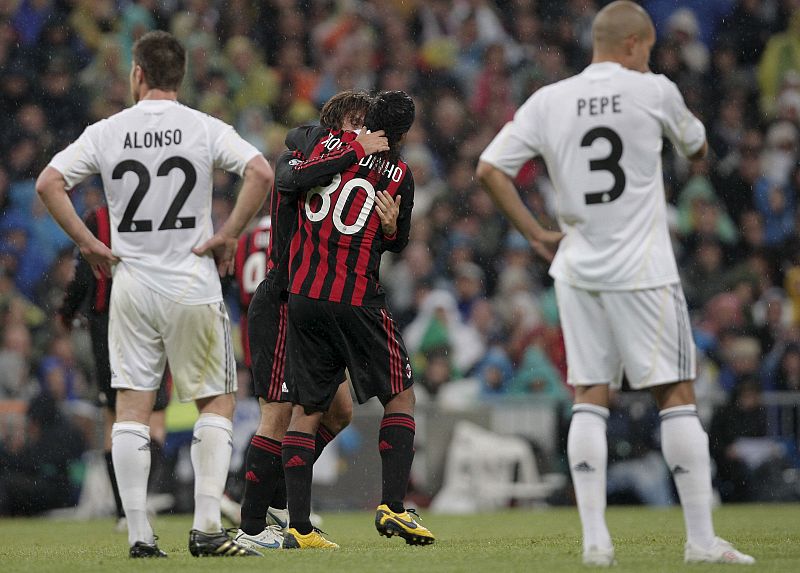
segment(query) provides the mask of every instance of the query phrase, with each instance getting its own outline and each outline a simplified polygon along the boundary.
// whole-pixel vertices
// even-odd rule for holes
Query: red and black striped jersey
[[[253,229],[240,237],[235,258],[234,274],[239,290],[239,301],[242,314],[246,313],[253,295],[261,282],[266,278],[268,267],[268,249],[270,244],[271,226],[271,218],[267,216],[261,218]]]
[[[379,282],[380,255],[387,250],[398,252],[404,248],[408,241],[413,203],[414,185],[411,171],[403,161],[393,163],[368,156],[345,168],[335,175],[330,182],[319,181],[313,189],[299,195],[298,212],[298,228],[292,239],[289,258],[289,292],[313,298],[347,303],[356,306],[384,306],[385,294]],[[316,141],[307,161],[294,167],[293,172],[300,172],[317,158],[324,161],[343,153],[357,134],[349,132],[330,132]],[[377,190],[387,190],[391,197],[402,196],[396,234],[390,237],[383,235],[379,215],[374,208],[375,196]]]
[[[241,312],[239,321],[245,366],[251,367],[251,356],[249,344],[247,310],[258,285],[266,278],[268,257],[267,252],[270,242],[271,226],[270,217],[262,217],[254,228],[240,237],[235,258],[234,274],[239,290],[239,304]]]
[[[332,176],[364,157],[364,150],[358,142],[353,141],[341,146],[338,154],[328,154],[326,149],[310,158],[315,151],[315,145],[319,139],[330,134],[330,130],[317,126],[304,126],[292,130],[288,133],[285,142],[288,149],[279,156],[275,170],[276,175],[271,197],[270,211],[272,223],[271,239],[268,251],[268,278],[271,287],[286,291],[289,281],[289,268],[290,243],[298,224],[297,212],[298,206],[297,193],[324,182],[329,182]]]
[[[111,292],[111,279],[103,275],[99,279],[95,277],[90,265],[82,256],[78,255],[78,261],[73,281],[68,285],[60,312],[66,320],[71,320],[87,299],[89,300],[89,312],[93,314],[103,314],[108,312]],[[111,247],[111,233],[109,213],[108,208],[104,205],[88,213],[84,219],[87,226],[94,235],[107,246]]]

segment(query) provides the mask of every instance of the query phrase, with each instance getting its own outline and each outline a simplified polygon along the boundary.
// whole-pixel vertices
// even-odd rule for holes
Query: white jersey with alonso
[[[198,257],[191,250],[213,236],[211,213],[213,170],[217,167],[243,176],[247,163],[260,152],[240,137],[230,125],[171,100],[143,100],[128,109],[88,127],[77,140],[55,156],[49,164],[63,175],[68,190],[91,174],[101,175],[110,216],[112,252],[122,261],[115,268],[110,310],[109,343],[113,387],[146,390],[157,388],[168,357],[179,399],[190,400],[228,392],[235,388],[235,368],[231,349],[229,320],[222,299],[220,282],[212,256]]]
[[[689,112],[676,85],[664,76],[629,70],[616,63],[607,62],[590,65],[582,73],[536,91],[483,152],[481,159],[514,178],[525,161],[537,156],[543,157],[557,192],[558,218],[564,236],[550,270],[556,284],[569,361],[569,382],[575,384],[617,383],[623,367],[632,386],[642,387],[694,377],[694,347],[667,224],[661,160],[663,136],[669,138],[681,154],[689,156],[701,149],[706,139],[702,123]]]

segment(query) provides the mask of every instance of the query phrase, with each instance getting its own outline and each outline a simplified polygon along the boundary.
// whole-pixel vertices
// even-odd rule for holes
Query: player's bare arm
[[[264,157],[259,155],[249,161],[244,171],[244,181],[231,214],[225,222],[220,230],[207,241],[192,250],[197,256],[205,256],[212,252],[217,263],[220,276],[224,276],[234,273],[235,254],[239,237],[248,223],[258,211],[265,200],[268,190],[272,187],[274,179],[274,172]]]
[[[398,195],[394,198],[387,192],[382,190],[376,193],[375,208],[381,220],[381,229],[384,235],[390,237],[394,236],[397,232],[397,222],[400,211],[400,206],[402,197]]]
[[[79,248],[82,256],[89,262],[93,272],[98,278],[102,275],[111,276],[111,266],[119,261],[109,248],[94,236],[77,213],[66,191],[66,182],[62,174],[52,167],[48,166],[42,172],[36,181],[36,191],[52,216]]]
[[[552,261],[559,243],[565,235],[558,231],[551,231],[544,228],[538,223],[521,199],[510,177],[503,172],[487,162],[480,161],[476,171],[476,175],[484,188],[501,211],[528,240],[536,252],[547,261]]]

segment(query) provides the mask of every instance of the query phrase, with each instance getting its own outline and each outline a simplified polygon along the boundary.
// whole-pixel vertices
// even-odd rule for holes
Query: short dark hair
[[[322,127],[329,129],[341,129],[345,121],[348,120],[353,124],[362,123],[366,112],[372,101],[371,95],[364,91],[346,90],[335,95],[328,100],[323,107],[320,114],[320,123]]]
[[[186,54],[185,50],[178,40],[170,33],[162,31],[151,31],[140,37],[133,45],[133,59],[135,64],[140,66],[143,71],[146,83],[151,88],[169,91],[177,91],[183,79],[186,66]]]
[[[415,119],[415,105],[411,97],[405,91],[386,91],[376,94],[365,116],[364,124],[371,131],[384,130],[390,147],[389,158],[394,160],[400,155],[397,145],[404,134],[408,132]]]

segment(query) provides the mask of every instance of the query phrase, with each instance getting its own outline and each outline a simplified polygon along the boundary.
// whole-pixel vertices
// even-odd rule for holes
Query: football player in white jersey
[[[78,140],[56,155],[37,180],[37,191],[55,220],[66,230],[96,273],[109,274],[114,266],[114,279],[110,303],[109,348],[113,387],[118,390],[115,423],[112,430],[112,455],[129,530],[130,557],[162,557],[146,514],[146,489],[150,463],[148,419],[167,359],[179,400],[196,402],[200,415],[194,427],[191,456],[195,474],[195,515],[188,546],[193,555],[261,555],[232,541],[222,528],[219,508],[230,460],[236,370],[231,343],[230,324],[222,298],[219,274],[231,273],[238,236],[262,204],[273,181],[273,171],[260,152],[242,139],[228,124],[177,103],[177,92],[184,74],[186,60],[184,48],[167,32],[146,33],[134,45],[130,82],[135,105],[87,128]],[[92,173],[102,177],[110,215],[112,250],[93,236],[73,208],[66,192]],[[212,176],[215,167],[234,172],[245,179],[231,215],[215,235],[211,226]]]
[[[703,124],[689,112],[675,84],[663,76],[649,73],[648,61],[656,34],[648,13],[631,1],[615,1],[599,11],[593,25],[593,62],[582,73],[534,92],[482,154],[476,174],[495,202],[540,254],[548,257],[557,248],[550,272],[554,279],[567,354],[569,383],[575,387],[575,402],[568,440],[568,455],[583,531],[583,560],[587,565],[613,565],[615,551],[605,522],[607,447],[608,387],[620,385],[623,369],[633,389],[651,388],[660,410],[663,454],[674,477],[684,513],[687,536],[684,557],[686,562],[754,563],[754,559],[735,550],[729,543],[715,536],[711,515],[712,494],[707,436],[698,419],[693,388],[695,351],[686,307],[668,234],[661,162],[662,137],[668,137],[680,153],[694,160],[704,157],[707,147]],[[516,193],[512,180],[527,160],[542,155],[557,191],[558,217],[563,234],[542,229]]]

